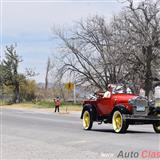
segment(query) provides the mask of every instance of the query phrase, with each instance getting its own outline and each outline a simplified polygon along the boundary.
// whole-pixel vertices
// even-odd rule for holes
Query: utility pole
[[[48,76],[50,69],[51,61],[50,63],[50,58],[48,58],[46,71],[45,84],[45,90],[49,89],[48,88]]]
[[[76,102],[76,84],[74,83],[73,96],[74,94],[74,105]]]

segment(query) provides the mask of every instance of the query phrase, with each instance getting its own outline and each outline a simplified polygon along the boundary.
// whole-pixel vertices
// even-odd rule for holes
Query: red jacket
[[[61,103],[59,99],[55,99],[57,100],[54,100],[55,106],[60,106],[61,104]]]

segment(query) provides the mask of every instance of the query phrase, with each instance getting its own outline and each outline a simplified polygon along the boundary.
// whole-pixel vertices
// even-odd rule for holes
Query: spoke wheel
[[[92,117],[91,113],[91,111],[90,113],[87,109],[85,112],[84,110],[83,117],[83,128],[86,130],[90,130],[92,127],[93,122],[92,119],[91,115]]]
[[[160,121],[158,122],[153,124],[154,131],[157,133],[160,133]],[[160,117],[160,114],[157,114],[158,117]]]
[[[127,123],[125,123],[127,122],[123,120],[122,113],[119,111],[115,111],[113,115],[112,120],[113,128],[116,133],[122,133],[126,132],[126,131],[128,127]]]

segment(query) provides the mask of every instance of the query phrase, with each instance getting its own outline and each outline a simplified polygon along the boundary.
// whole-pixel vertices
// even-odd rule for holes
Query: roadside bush
[[[54,106],[54,102],[44,100],[40,100],[36,102],[36,104],[42,106],[46,108],[53,108]]]
[[[40,106],[42,106],[46,108],[54,108],[55,106],[53,101],[48,101],[50,100],[46,101],[48,100],[37,100],[39,101],[34,101],[34,103]],[[62,101],[61,103],[61,107],[72,106],[81,106],[81,103],[77,103],[75,104],[72,102],[68,102]]]
[[[20,86],[20,98],[21,102],[28,101],[33,101],[36,97],[35,93],[37,89],[37,85],[35,81],[33,80],[25,80]]]

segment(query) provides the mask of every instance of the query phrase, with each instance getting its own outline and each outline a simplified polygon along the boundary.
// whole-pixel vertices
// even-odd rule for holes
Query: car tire
[[[117,111],[114,111],[112,118],[112,122],[113,128],[116,133],[125,133],[126,132],[128,127],[129,127],[129,124],[125,121],[127,120],[124,120],[122,115],[124,114],[119,110],[115,110]]]
[[[83,114],[83,129],[86,130],[90,130],[92,128],[93,122],[93,117],[92,112],[88,109],[86,109]]]
[[[160,133],[160,122],[155,123],[153,124],[153,128],[156,133]],[[160,117],[160,114],[157,114],[158,117]]]

